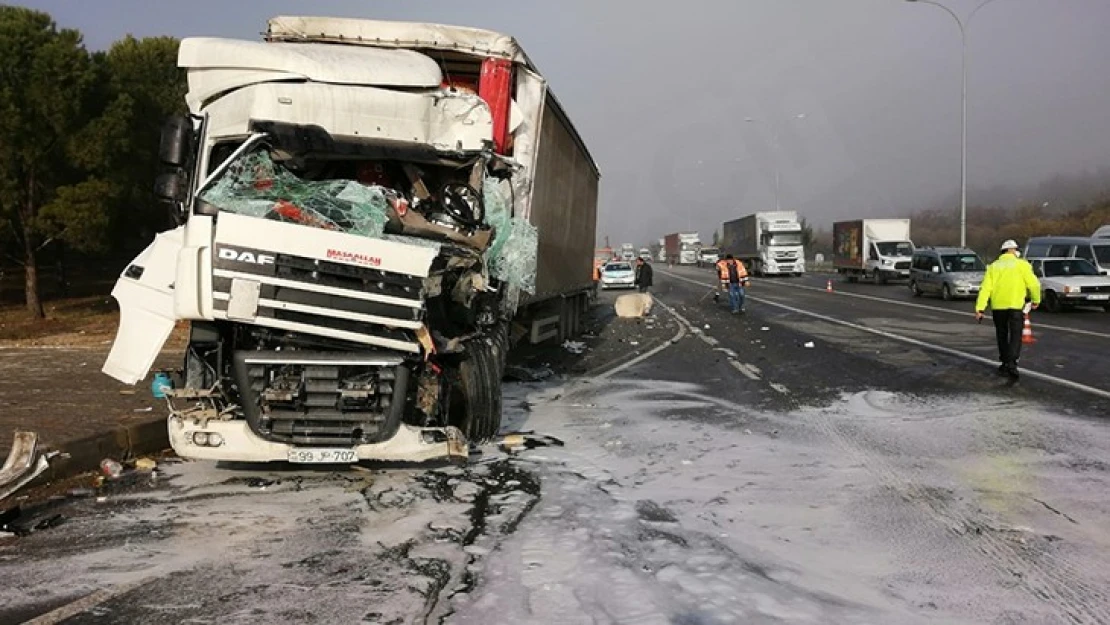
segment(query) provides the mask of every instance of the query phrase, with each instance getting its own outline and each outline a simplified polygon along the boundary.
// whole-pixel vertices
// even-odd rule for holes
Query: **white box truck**
[[[112,293],[122,310],[118,335],[102,370],[125,384],[143,380],[176,323],[187,319],[191,329],[182,370],[156,376],[155,390],[168,398],[171,447],[182,457],[222,461],[332,463],[378,460],[418,461],[467,456],[469,442],[492,438],[500,428],[502,375],[511,335],[572,335],[590,292],[599,174],[595,163],[544,79],[512,37],[483,30],[442,25],[312,17],[278,17],[271,20],[263,42],[191,37],[181,41],[178,64],[187,71],[189,114],[166,125],[159,153],[166,170],[155,185],[180,225],[162,234],[125,268]]]
[[[755,213],[723,224],[721,251],[743,261],[750,272],[756,275],[790,275],[801,276],[805,271],[805,257],[802,235],[802,228],[795,211],[771,211]]]
[[[833,229],[834,243],[834,265],[838,273],[851,282],[869,278],[880,285],[892,280],[909,280],[912,258],[915,247],[910,238],[910,219],[862,219],[834,223]]]

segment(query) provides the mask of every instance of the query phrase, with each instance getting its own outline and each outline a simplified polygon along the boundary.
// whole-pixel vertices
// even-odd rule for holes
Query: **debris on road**
[[[13,446],[3,466],[0,470],[0,501],[6,499],[26,486],[49,468],[50,460],[57,456],[59,452],[37,453],[37,436],[34,432],[22,431],[17,431],[14,436]]]
[[[100,463],[100,469],[102,474],[109,479],[116,479],[120,477],[123,472],[123,468],[120,463],[110,458],[105,458]]]
[[[585,352],[587,348],[586,344],[584,342],[567,340],[562,345],[563,349],[574,354],[581,354]]]
[[[766,326],[762,326],[761,329],[761,331],[769,331],[770,329],[770,327]]]
[[[811,348],[810,349],[815,347],[815,343],[811,341],[804,343],[803,347],[807,348]]]
[[[614,305],[615,310],[618,317],[625,318],[643,317],[649,313],[652,307],[653,301],[650,294],[642,293],[635,293],[621,295],[616,298]]]
[[[147,458],[140,458],[135,461],[135,469],[139,471],[148,472],[152,471],[156,468],[157,464],[153,459]]]
[[[554,375],[554,371],[550,367],[544,366],[531,368],[522,366],[507,366],[505,372],[504,377],[511,380],[526,382],[530,382],[541,381]]]
[[[551,436],[536,434],[533,432],[516,432],[503,435],[497,443],[497,447],[503,452],[512,455],[521,451],[539,447],[556,446],[561,447],[565,445],[563,441],[555,437]]]

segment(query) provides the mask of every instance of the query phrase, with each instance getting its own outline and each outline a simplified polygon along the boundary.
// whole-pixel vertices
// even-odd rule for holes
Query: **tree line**
[[[32,316],[45,316],[39,287],[41,259],[47,255],[60,256],[66,249],[79,257],[132,254],[149,242],[153,234],[172,225],[169,216],[158,208],[151,189],[158,165],[157,152],[161,124],[168,115],[185,110],[185,75],[176,65],[178,40],[168,37],[122,38],[105,51],[88,51],[78,30],[59,29],[49,14],[25,8],[0,5],[0,249],[6,261],[22,268],[25,303]]]

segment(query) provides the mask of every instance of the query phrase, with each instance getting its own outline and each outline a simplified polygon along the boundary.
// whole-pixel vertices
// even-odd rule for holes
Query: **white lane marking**
[[[769,385],[775,390],[782,394],[786,395],[790,394],[789,389],[785,386],[779,383],[775,382],[770,382]]]
[[[675,317],[680,320],[678,332],[668,341],[632,359],[602,373],[592,376],[593,379],[606,379],[613,375],[645,360],[661,352],[677,342],[685,336],[689,323],[675,311],[655,298],[654,303],[666,310]]]
[[[884,297],[851,292],[834,290],[832,294],[867,300],[877,301],[902,306],[967,317],[972,313],[927,305],[902,301]],[[1038,320],[1035,324],[1035,328],[1041,328],[1103,338],[1110,338],[1110,334],[1087,330],[1043,323]],[[775,281],[761,281],[759,285],[779,286],[789,288],[825,293],[826,289],[812,286]]]
[[[713,337],[704,334],[698,335],[703,341],[711,346],[715,346],[719,345],[719,341]]]
[[[733,350],[729,348],[722,348],[718,347],[713,351],[719,351],[725,354],[731,359],[738,359],[739,355]]]
[[[754,381],[759,381],[760,377],[748,368],[748,366],[736,360],[729,359],[729,363],[742,374],[746,377]]]
[[[993,366],[998,365],[996,361],[974,354],[922,341],[890,332],[869,327],[805,310],[760,297],[748,296],[752,300],[799,314],[835,324],[953,356],[974,362]],[[1104,398],[1110,399],[1109,391],[1028,369],[1023,369],[1023,375]],[[705,284],[698,281],[665,271],[656,270],[663,274],[701,286]]]

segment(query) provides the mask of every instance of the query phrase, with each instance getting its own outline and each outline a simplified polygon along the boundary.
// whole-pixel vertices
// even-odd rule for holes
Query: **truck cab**
[[[714,247],[708,247],[699,249],[697,264],[698,267],[714,267],[720,258],[718,249]]]
[[[915,249],[914,244],[907,240],[889,240],[887,241],[870,241],[868,252],[867,271],[877,283],[882,284],[892,280],[906,280],[910,278],[913,256]]]

